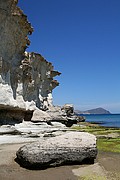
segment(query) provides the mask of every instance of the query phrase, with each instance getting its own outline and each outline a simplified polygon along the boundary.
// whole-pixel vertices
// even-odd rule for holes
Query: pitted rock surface
[[[59,136],[50,138],[43,142],[39,142],[25,145],[18,150],[16,154],[17,156],[17,161],[24,167],[32,169],[40,169],[55,166],[59,166],[65,164],[77,164],[87,160],[88,161],[93,161],[96,157],[97,153],[96,142],[96,137],[93,135],[88,133],[80,132],[72,132]]]

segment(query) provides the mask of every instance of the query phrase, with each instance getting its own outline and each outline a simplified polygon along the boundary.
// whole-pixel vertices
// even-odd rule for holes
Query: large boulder
[[[66,111],[62,106],[62,108],[59,106],[53,106],[49,107],[49,110],[45,111],[39,110],[41,109],[36,109],[33,113],[33,115],[31,119],[32,122],[47,122],[48,124],[52,124],[52,122],[59,122],[64,124],[68,127],[73,126],[71,125],[76,124],[82,121],[85,121],[85,118],[84,117],[75,115],[74,113],[73,104],[72,107],[73,111],[69,116]],[[69,105],[68,106],[69,108]]]
[[[46,123],[51,124],[53,122],[60,122],[64,124],[67,124],[67,116],[65,112],[61,110],[61,107],[57,106],[53,107],[55,106],[52,106],[48,109],[50,110],[45,111],[38,109],[36,109],[33,113],[33,115],[31,119],[32,122],[48,122]]]
[[[43,169],[49,167],[53,167],[62,165],[67,164],[78,164],[84,162],[93,162],[97,155],[96,141],[96,137],[93,135],[88,133],[80,132],[72,132],[59,136],[50,138],[46,140],[47,141],[33,143],[25,145],[18,150],[16,154],[17,156],[16,161],[22,166],[29,169]]]
[[[70,116],[74,114],[74,108],[73,104],[66,104],[62,107],[62,111],[63,110],[66,112],[67,116]]]
[[[33,113],[33,115],[31,119],[32,122],[48,122],[50,119],[51,121],[51,119],[50,115],[46,112],[39,109],[36,109]]]

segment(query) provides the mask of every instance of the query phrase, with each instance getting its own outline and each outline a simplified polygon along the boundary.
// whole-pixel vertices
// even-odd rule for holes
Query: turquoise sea
[[[94,122],[100,124],[102,126],[111,127],[115,127],[120,128],[120,114],[101,114],[97,115],[92,114],[88,115],[81,115],[84,116],[86,118],[86,122]]]

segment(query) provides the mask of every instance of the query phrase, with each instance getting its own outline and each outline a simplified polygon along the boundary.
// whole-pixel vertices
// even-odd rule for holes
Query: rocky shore
[[[69,180],[88,179],[93,180],[91,179],[99,180],[97,179],[104,180],[118,180],[120,177],[120,164],[119,166],[120,158],[120,151],[119,147],[116,149],[115,143],[113,147],[109,146],[109,149],[104,149],[105,144],[103,144],[99,145],[99,138],[103,140],[105,137],[106,139],[106,143],[109,142],[109,143],[116,140],[116,141],[120,138],[118,137],[112,136],[114,132],[119,134],[120,130],[118,129],[104,128],[94,124],[90,124],[83,122],[85,123],[77,124],[79,125],[74,125],[70,128],[64,126],[63,124],[61,128],[59,122],[59,128],[57,127],[58,129],[62,128],[62,134],[65,134],[67,132],[71,132],[71,128],[73,132],[80,131],[88,131],[91,133],[99,135],[97,144],[98,148],[98,154],[94,164],[93,164],[86,165],[88,164],[79,165],[64,166],[49,168],[42,170],[29,170],[21,167],[15,160],[17,151],[21,146],[26,145],[27,139],[28,138],[24,137],[25,141],[21,140],[17,137],[15,137],[20,135],[11,135],[6,143],[1,142],[0,149],[0,179],[9,180],[14,180],[17,178],[18,180],[22,178],[24,180],[29,178],[31,180],[37,179],[46,180],[50,179],[57,180],[55,179],[64,180]],[[4,136],[8,137],[9,134],[5,135],[1,135],[0,138]],[[34,137],[28,142],[34,141]],[[109,139],[107,136],[103,137],[103,135],[109,135]],[[25,132],[24,130],[21,125],[21,130]],[[60,131],[57,131],[58,135],[60,133],[61,135]],[[29,122],[25,122],[26,125]],[[110,152],[113,150],[114,148],[114,152]],[[100,134],[102,135],[100,138]],[[10,138],[12,139],[10,142]],[[118,144],[119,145],[117,141],[116,144]],[[55,131],[52,132],[56,133]],[[49,126],[51,125],[46,125]]]
[[[16,159],[18,163],[26,168],[31,169],[41,169],[50,167],[55,166],[57,166],[69,164],[78,164],[84,162],[89,162],[93,163],[94,159],[96,158],[97,152],[96,142],[96,138],[95,136],[85,132],[76,132],[62,123],[53,121],[50,125],[46,122],[38,122],[34,123],[34,122],[25,121],[23,122],[18,124],[12,125],[4,125],[0,126],[0,143],[1,145],[10,144],[27,143],[29,142],[31,144],[26,144],[25,146],[20,148],[17,152],[17,159]]]
[[[38,114],[34,116],[34,121],[38,116],[37,122],[25,121],[24,122],[12,125],[4,125],[0,126],[0,179],[8,180],[13,180],[17,178],[18,180],[22,178],[23,180],[28,178],[32,180],[37,179],[45,180],[50,179],[57,180],[55,179],[64,180],[74,180],[85,179],[116,180],[120,178],[120,167],[119,163],[120,159],[120,128],[115,128],[101,127],[100,125],[83,122],[78,122],[77,124],[73,124],[71,127],[67,127],[66,125],[59,121],[55,122],[55,119],[49,123],[45,119],[44,115],[44,121],[39,119]],[[82,164],[78,163],[69,163],[69,167],[66,163],[59,162],[63,165],[57,168],[56,166],[59,161],[56,161],[56,163],[50,160],[50,164],[52,162],[52,167],[48,166],[43,170],[38,170],[31,170],[21,167],[21,163],[18,164],[16,160],[16,152],[18,152],[17,155],[22,157],[27,152],[27,156],[32,158],[39,156],[34,152],[35,148],[42,147],[42,148],[39,152],[37,148],[36,151],[39,155],[43,153],[42,158],[40,155],[39,157],[44,159],[46,162],[46,156],[43,156],[47,153],[49,158],[54,156],[56,157],[58,156],[57,152],[57,148],[60,149],[61,155],[59,154],[58,160],[63,159],[59,156],[62,156],[67,152],[69,156],[69,150],[68,153],[65,149],[65,145],[67,145],[67,151],[68,147],[67,143],[71,146],[72,138],[72,132],[75,136],[75,140],[72,141],[80,147],[80,141],[82,133],[87,133],[94,134],[97,138],[97,144],[98,152],[96,160],[94,154],[94,164],[86,164],[86,161]],[[75,149],[74,148],[70,149],[70,155],[73,154],[73,158],[77,157],[76,154],[79,151],[74,144]],[[55,143],[59,143],[61,142],[64,148],[55,145]],[[87,144],[90,149],[91,139]],[[86,154],[89,155],[89,151],[86,147]],[[76,133],[80,135],[77,143],[77,137]],[[62,141],[60,141],[60,136],[64,137]],[[86,135],[85,135],[85,141],[88,139]],[[25,147],[27,151],[23,151]],[[24,152],[21,156],[20,152]],[[70,134],[69,138],[65,135],[69,135]],[[67,142],[63,143],[65,139]],[[51,146],[50,146],[52,142],[54,144]],[[53,150],[53,155],[49,155],[51,154]],[[58,138],[55,141],[54,138]],[[70,157],[66,154],[66,157]],[[95,142],[92,143],[95,145]],[[74,150],[74,153],[71,152]],[[33,155],[30,154],[33,152]],[[40,165],[40,161],[38,164]],[[31,149],[34,148],[34,150]]]
[[[49,179],[56,180],[93,179],[109,179],[113,176],[119,178],[119,166],[116,166],[115,173],[110,163],[114,163],[117,160],[116,165],[119,159],[116,153],[114,157],[113,154],[106,153],[104,159],[100,151],[97,158],[97,144],[99,150],[104,150],[108,152],[111,146],[115,145],[115,142],[119,142],[119,131],[108,130],[107,132],[94,125],[94,127],[84,123],[85,119],[84,117],[77,116],[74,112],[74,108],[72,104],[66,104],[62,107],[56,106],[58,107],[53,106],[52,99],[52,95],[53,89],[59,86],[59,82],[53,78],[62,74],[55,70],[51,62],[47,61],[41,54],[33,52],[26,52],[26,49],[30,44],[28,36],[32,34],[33,30],[31,23],[28,22],[27,17],[19,7],[17,6],[18,0],[7,0],[3,1],[0,1],[0,27],[1,31],[0,36],[1,41],[0,46],[0,128],[0,180],[31,180],[38,179],[45,180]],[[119,145],[114,148],[115,152],[119,152]],[[98,140],[96,145],[96,136]]]

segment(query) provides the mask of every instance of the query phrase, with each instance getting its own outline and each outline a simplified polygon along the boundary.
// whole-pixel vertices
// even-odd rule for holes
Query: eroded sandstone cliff
[[[33,53],[29,53],[25,52],[25,57],[23,61],[22,59],[21,72],[22,72],[21,77],[22,77],[21,81],[23,85],[23,97],[25,101],[31,101],[33,100],[38,108],[45,110],[49,109],[50,106],[52,106],[52,91],[55,87],[59,85],[59,84],[56,79],[55,81],[53,78],[57,75],[60,75],[61,73],[57,71],[55,71],[53,65],[42,57],[40,54],[32,52]]]
[[[6,0],[2,1],[2,0],[0,2],[0,49],[0,57],[2,69],[2,74],[1,72],[2,78],[5,84],[6,83],[10,84],[12,88],[13,92],[14,99],[16,99],[16,91],[18,84],[19,75],[18,70],[19,72],[19,67],[23,58],[25,49],[30,43],[30,42],[27,35],[32,34],[33,30],[30,23],[27,21],[27,17],[23,13],[17,6],[18,1],[16,0]]]
[[[28,36],[32,34],[33,29],[30,23],[28,22],[27,17],[19,7],[17,7],[18,0],[0,0],[0,90],[1,88],[0,95],[0,111],[4,109],[8,109],[13,112],[14,109],[17,108],[17,110],[24,111],[28,110],[33,111],[35,108],[34,103],[39,108],[43,110],[47,110],[52,104],[52,91],[55,87],[60,84],[53,78],[57,75],[61,75],[58,71],[54,71],[53,65],[42,57],[41,55],[33,52],[31,53],[25,52],[26,48],[30,45],[30,40],[29,42]],[[32,102],[33,109],[30,103],[25,102]],[[7,115],[8,120],[9,119],[9,115]]]
[[[27,17],[22,11],[19,7],[17,7],[18,0],[1,0],[0,3],[0,59],[0,83],[10,85],[12,89],[14,99],[17,99],[17,96],[22,95],[25,102],[26,101],[34,101],[37,107],[45,110],[49,108],[52,104],[52,98],[51,93],[54,88],[60,84],[57,81],[53,79],[56,75],[60,75],[59,71],[54,71],[53,65],[42,57],[40,54],[34,53],[29,53],[25,52],[27,46],[31,44],[27,36],[32,34],[33,30],[30,23],[28,22]]]

